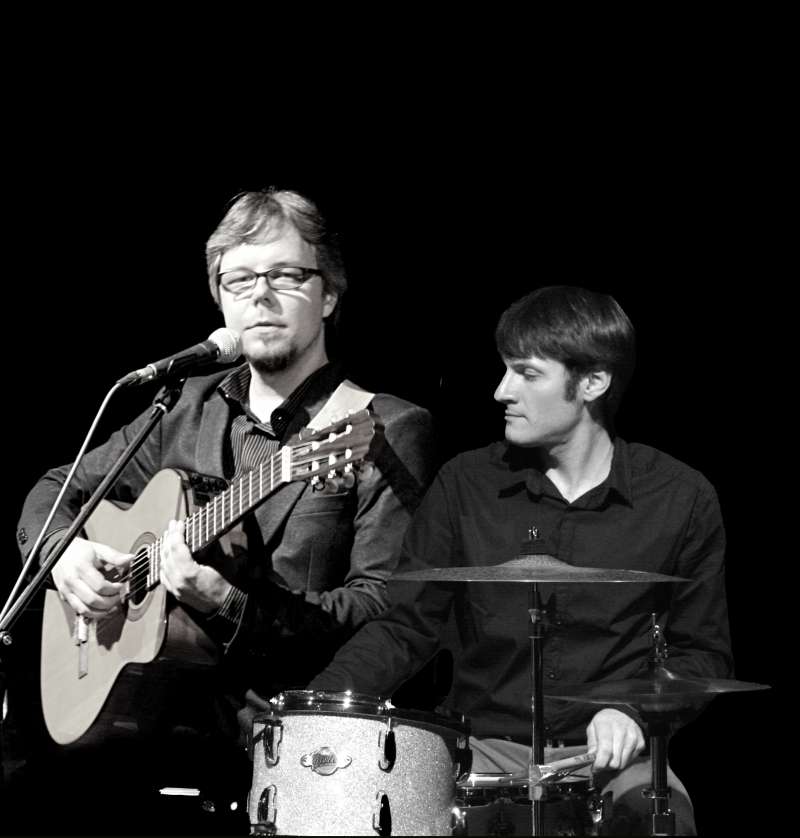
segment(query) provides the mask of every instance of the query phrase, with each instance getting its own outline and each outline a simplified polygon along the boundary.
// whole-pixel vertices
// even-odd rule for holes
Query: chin
[[[505,434],[505,438],[508,443],[521,447],[533,447],[540,444],[540,439],[531,436],[510,431],[507,427]]]

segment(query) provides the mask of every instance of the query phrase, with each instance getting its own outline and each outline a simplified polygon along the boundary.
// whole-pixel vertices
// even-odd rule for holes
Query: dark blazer
[[[432,474],[434,463],[431,418],[426,410],[395,397],[379,393],[369,406],[382,429],[373,452],[375,467],[351,488],[328,493],[314,492],[306,482],[291,483],[278,490],[249,516],[240,534],[232,534],[228,554],[218,568],[249,596],[244,618],[232,642],[224,644],[227,688],[241,698],[248,689],[266,698],[285,688],[302,687],[329,662],[338,647],[364,622],[387,608],[385,584],[396,564],[402,536]],[[121,474],[108,499],[132,504],[156,472],[168,467],[221,478],[231,478],[234,464],[225,460],[225,440],[231,417],[230,405],[216,388],[228,371],[188,379],[181,398]],[[50,528],[52,532],[66,528],[150,413],[150,409],[111,436],[107,442],[87,453]],[[68,472],[67,466],[48,471],[27,495],[17,534],[25,558]],[[283,442],[311,420],[343,377],[342,371],[333,365],[316,378],[286,430]]]

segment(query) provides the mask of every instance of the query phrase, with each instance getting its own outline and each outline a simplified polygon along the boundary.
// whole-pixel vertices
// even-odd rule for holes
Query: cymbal
[[[546,689],[544,697],[593,704],[631,704],[647,711],[664,711],[687,705],[695,701],[724,693],[764,690],[772,688],[768,685],[730,679],[690,678],[678,675],[660,665],[649,676],[622,680],[563,685]]]
[[[570,565],[550,555],[544,554],[522,555],[498,565],[431,568],[394,574],[391,579],[399,581],[472,582],[584,583],[603,582],[676,582],[689,581],[683,578],[650,572],[620,569],[582,567]]]

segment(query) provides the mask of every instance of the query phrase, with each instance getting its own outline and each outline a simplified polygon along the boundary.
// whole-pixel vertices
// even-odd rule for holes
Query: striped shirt
[[[231,408],[232,418],[223,456],[226,477],[231,480],[238,478],[261,464],[279,450],[287,428],[312,386],[318,379],[331,372],[331,365],[327,364],[307,377],[271,414],[269,422],[262,422],[249,408],[250,367],[246,364],[233,370],[218,384],[218,390]],[[240,625],[247,601],[247,594],[234,586],[230,590],[221,606],[205,618],[220,627],[222,634],[227,635],[226,646],[234,639]]]

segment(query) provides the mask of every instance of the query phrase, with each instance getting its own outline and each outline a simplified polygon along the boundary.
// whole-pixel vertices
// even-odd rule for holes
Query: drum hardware
[[[462,836],[471,834],[492,835],[525,834],[531,831],[532,808],[526,776],[523,771],[512,774],[472,774],[459,785],[458,805],[454,812],[454,835]],[[611,793],[601,794],[589,778],[561,777],[550,776],[545,782],[549,785],[547,797],[543,800],[543,835],[599,835],[611,814]],[[579,766],[573,764],[563,768],[563,772],[577,770]],[[548,772],[549,766],[542,766],[544,775]]]
[[[388,796],[383,790],[379,790],[376,795],[376,804],[372,821],[375,832],[380,836],[390,836],[392,831],[392,826],[391,809]]]
[[[268,785],[262,790],[257,806],[257,815],[259,828],[254,834],[274,835],[278,833],[275,825],[277,818],[277,789],[275,785]]]
[[[543,680],[543,647],[546,630],[547,617],[542,605],[539,589],[539,583],[653,583],[690,581],[680,577],[651,572],[605,568],[590,568],[570,565],[548,554],[538,552],[534,530],[530,529],[528,541],[522,543],[519,556],[497,565],[432,568],[393,574],[392,581],[473,582],[485,582],[530,583],[528,612],[530,623],[531,657],[531,753],[526,777],[528,794],[532,809],[531,826],[533,836],[542,835],[544,826],[544,803],[549,785],[537,781],[537,772],[544,759]]]
[[[669,736],[672,725],[679,716],[699,701],[707,700],[718,694],[769,689],[769,685],[726,679],[690,678],[677,675],[667,668],[668,648],[663,632],[652,613],[651,618],[651,651],[648,663],[650,671],[646,677],[614,681],[567,685],[547,691],[548,698],[606,705],[621,704],[634,706],[641,714],[650,744],[651,762],[651,786],[643,791],[643,795],[651,800],[651,836],[675,835],[675,816],[669,805],[670,792],[667,776],[667,756]]]
[[[397,753],[395,735],[392,729],[393,718],[389,717],[386,722],[386,728],[379,733],[379,751],[381,752],[378,760],[378,764],[381,770],[387,772],[391,770],[395,764]]]
[[[464,719],[452,719],[439,714],[399,709],[386,700],[358,694],[315,691],[288,691],[270,700],[270,710],[254,717],[253,780],[248,806],[252,834],[332,835],[451,834],[452,816],[456,795],[456,777],[469,770],[468,725]],[[279,754],[267,747],[270,741],[279,749]]]
[[[265,721],[265,726],[254,740],[254,746],[260,738],[263,747],[265,763],[271,767],[278,764],[280,757],[280,745],[283,735],[283,729],[282,722],[278,719],[269,719]]]

